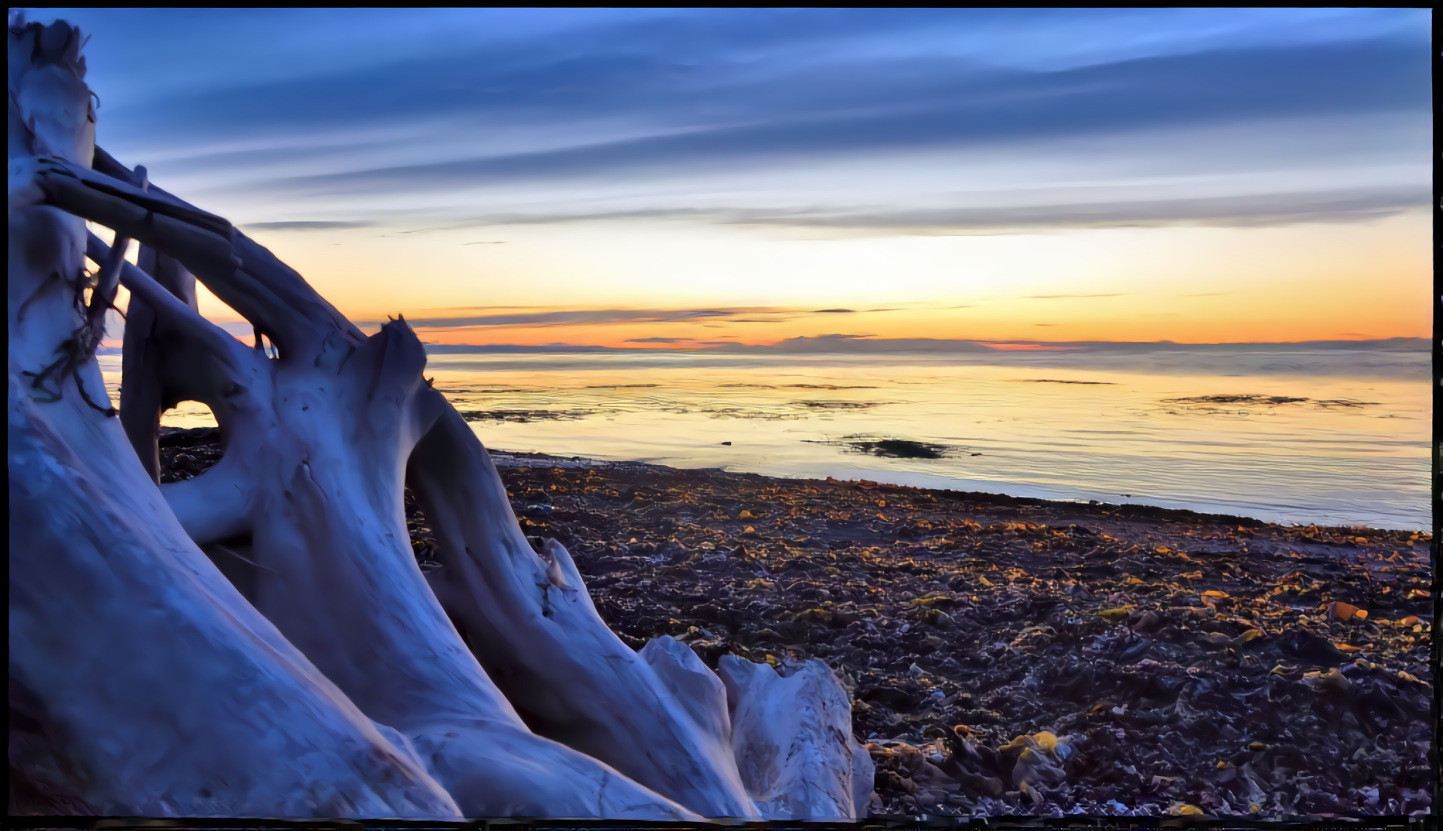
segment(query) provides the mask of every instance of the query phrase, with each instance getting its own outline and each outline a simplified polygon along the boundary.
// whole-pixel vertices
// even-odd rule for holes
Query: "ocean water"
[[[488,448],[808,478],[841,478],[1069,500],[1133,503],[1249,516],[1276,522],[1421,530],[1429,528],[1430,369],[1426,352],[1320,349],[1288,352],[1021,353],[865,356],[639,352],[587,354],[432,354],[426,371],[460,411],[476,413],[472,426]],[[884,438],[928,443],[942,454],[937,458],[889,458],[867,451]],[[162,423],[188,427],[214,423],[205,407],[190,402],[167,414]],[[118,358],[101,359],[113,396],[119,381]],[[1177,401],[1208,396],[1281,397],[1300,400]]]

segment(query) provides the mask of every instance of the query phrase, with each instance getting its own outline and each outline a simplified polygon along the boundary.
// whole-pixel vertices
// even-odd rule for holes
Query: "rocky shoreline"
[[[559,539],[571,552],[602,617],[632,647],[665,633],[688,643],[711,667],[726,652],[785,667],[816,656],[835,668],[854,698],[853,727],[878,765],[874,815],[1239,815],[1260,818],[1426,814],[1430,805],[1431,601],[1429,535],[1365,529],[1277,526],[1249,519],[1127,505],[1089,505],[853,482],[796,480],[628,463],[600,463],[497,451],[493,454],[526,534]],[[214,428],[162,435],[163,479],[190,478],[220,458]],[[424,517],[408,499],[408,525],[422,567],[438,568]]]

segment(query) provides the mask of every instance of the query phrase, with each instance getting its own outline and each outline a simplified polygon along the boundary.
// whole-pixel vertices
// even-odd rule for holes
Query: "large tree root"
[[[10,765],[105,814],[172,816],[386,816],[453,817],[462,813],[440,784],[403,752],[398,751],[344,695],[235,592],[188,539],[131,453],[117,423],[69,398],[48,406],[33,403],[12,378],[8,446],[11,469],[24,471],[10,480]],[[86,436],[84,455],[71,451],[67,438]]]
[[[67,108],[46,85],[11,84],[11,396],[24,395],[18,367],[43,359],[55,335],[95,316],[71,302],[84,251],[102,267],[97,289],[103,301],[118,280],[133,296],[125,349],[124,428],[69,396],[43,404],[32,395],[11,408],[11,509],[46,519],[12,531],[11,648],[12,765],[26,770],[29,791],[115,813],[390,816],[759,817],[852,818],[865,799],[853,781],[870,775],[849,732],[845,695],[821,665],[787,681],[740,683],[742,663],[728,671],[728,688],[685,647],[669,639],[632,652],[601,621],[567,552],[553,540],[535,553],[517,525],[494,465],[467,423],[421,378],[425,352],[402,320],[367,338],[290,269],[223,219],[176,199],[99,150],[76,115],[84,88],[73,66]],[[220,423],[226,453],[217,465],[193,480],[156,487],[155,429],[160,409],[190,398],[209,405]],[[193,280],[199,279],[275,344],[279,358],[241,344],[198,315]],[[401,506],[407,478],[436,531],[442,570],[423,576],[409,548]],[[11,61],[21,48],[66,55],[73,29],[11,29]],[[80,391],[100,389],[95,362],[85,355],[73,368]],[[116,230],[116,250],[84,232],[80,217]],[[145,269],[120,263],[121,248],[131,238],[142,242]],[[107,671],[104,685],[77,685],[76,665]],[[797,760],[769,768],[756,760],[782,746]],[[210,544],[227,576],[207,562],[195,545]],[[791,726],[777,714],[784,706],[804,715]],[[74,659],[47,663],[45,649]]]
[[[553,540],[544,547],[549,563],[531,549],[513,514],[494,464],[459,414],[448,406],[410,458],[411,489],[435,532],[443,568],[429,577],[444,606],[466,633],[467,643],[533,729],[607,762],[633,778],[709,816],[756,816],[727,745],[728,721],[721,684],[702,666],[711,683],[699,683],[680,696],[649,663],[620,641],[600,619],[566,550]]]
[[[10,26],[10,167],[12,176],[8,216],[8,369],[10,766],[24,783],[12,792],[11,811],[82,809],[103,814],[172,816],[307,815],[454,817],[461,813],[444,789],[409,755],[399,750],[217,572],[189,539],[129,447],[119,425],[72,393],[53,399],[36,393],[26,374],[86,318],[77,299],[84,285],[84,221],[39,204],[30,159],[42,151],[81,166],[89,162],[88,92],[80,78],[77,32],[67,26]],[[85,359],[73,371],[76,386],[103,400],[103,388],[94,359]]]

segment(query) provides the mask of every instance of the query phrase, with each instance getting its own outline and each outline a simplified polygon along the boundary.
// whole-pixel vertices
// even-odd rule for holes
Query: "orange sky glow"
[[[1000,343],[1066,341],[1283,342],[1427,337],[1431,323],[1426,298],[1432,276],[1428,216],[1417,212],[1369,222],[1262,229],[1135,229],[1011,236],[1000,246],[995,238],[890,238],[789,244],[732,233],[728,257],[749,268],[735,281],[707,262],[709,279],[687,282],[670,276],[698,269],[696,261],[722,249],[712,237],[693,252],[694,232],[624,227],[607,239],[563,228],[517,233],[509,252],[462,248],[443,235],[421,235],[392,242],[348,235],[258,235],[353,320],[364,323],[403,313],[426,342],[441,344],[571,345],[688,349],[724,342],[766,346],[791,338],[842,334],[856,337],[961,339]],[[234,313],[203,291],[202,310],[215,320],[239,320]],[[820,265],[802,269],[808,255]]]
[[[455,263],[456,247],[446,238],[383,241],[276,234],[259,237],[352,319],[363,325],[403,313],[426,342],[438,344],[576,345],[644,349],[697,349],[720,343],[769,345],[795,337],[932,338],[1006,343],[1064,341],[1284,342],[1427,337],[1431,323],[1426,297],[1432,277],[1428,217],[1420,212],[1364,223],[1264,229],[1143,229],[1052,235],[1017,235],[1001,247],[967,238],[945,241],[913,238],[848,241],[850,261],[826,249],[833,241],[811,241],[807,247],[828,266],[825,280],[798,271],[795,250],[780,258],[789,271],[769,270],[766,256],[776,240],[736,238],[734,246],[753,249],[751,266],[772,278],[686,284],[667,277],[693,266],[684,244],[668,239],[665,229],[626,229],[638,241],[632,250],[611,240],[614,262],[591,256],[565,228],[538,235],[503,256],[462,248],[471,261]],[[215,321],[239,321],[236,314],[202,289],[202,311]],[[879,250],[894,271],[884,280],[872,279]],[[409,263],[405,279],[394,276],[399,259]],[[644,238],[656,242],[649,256],[638,251]],[[608,274],[600,289],[587,274]],[[1048,263],[1049,256],[1090,255]]]
[[[346,11],[65,9],[94,41],[88,82],[105,105],[96,120],[102,146],[165,190],[227,220],[289,265],[363,329],[402,313],[431,344],[701,349],[719,343],[766,345],[797,338],[962,340],[988,342],[1286,342],[1427,337],[1431,323],[1433,134],[1429,9],[1080,10],[602,10],[595,18],[574,10],[380,9]],[[277,54],[304,54],[307,60],[256,63],[246,25],[264,33]],[[321,45],[288,19],[328,19]],[[172,42],[201,44],[177,74]],[[206,297],[204,312],[234,323],[234,313]],[[460,40],[438,54],[435,38]]]

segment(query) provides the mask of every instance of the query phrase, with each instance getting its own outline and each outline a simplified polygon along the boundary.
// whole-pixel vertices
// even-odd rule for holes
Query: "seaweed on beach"
[[[1274,396],[1255,394],[1241,394],[1237,395],[1218,394],[1164,399],[1162,403],[1190,405],[1235,404],[1250,406],[1274,406],[1286,404],[1307,404],[1318,407],[1345,407],[1372,406],[1378,403],[1346,399],[1312,399],[1304,397]]]
[[[466,421],[497,421],[519,423],[548,420],[574,420],[601,412],[595,409],[579,410],[545,410],[500,409],[482,411],[472,410],[458,411]]]
[[[1432,688],[1426,534],[1338,528],[1285,528],[1252,520],[1136,506],[1080,505],[862,483],[803,481],[635,465],[554,468],[537,457],[498,462],[527,534],[556,537],[571,549],[603,616],[633,648],[663,633],[687,642],[709,666],[727,652],[787,668],[815,656],[837,667],[854,699],[854,729],[878,762],[876,811],[887,814],[990,815],[1083,813],[1159,815],[1189,811],[1257,817],[1409,813],[1428,807],[1427,712]]]
[[[850,436],[839,440],[816,440],[804,439],[803,442],[834,445],[847,448],[854,452],[889,458],[929,459],[940,459],[951,450],[944,445],[894,438],[876,438],[864,436]]]
[[[705,413],[712,418],[729,418],[771,420],[795,420],[807,417],[805,413],[792,411],[778,411],[770,409],[760,408],[751,409],[735,407],[712,407],[699,409],[695,412]]]
[[[802,406],[814,409],[836,409],[840,410],[853,409],[864,409],[878,406],[880,402],[845,402],[823,401],[799,401],[797,402],[791,402],[795,405]]]
[[[199,428],[183,430],[161,426],[159,433],[160,468],[163,482],[185,481],[195,477],[219,461],[222,455],[218,428]]]
[[[1078,504],[857,482],[795,480],[492,451],[521,527],[534,543],[551,536],[568,547],[601,616],[634,649],[663,634],[687,643],[709,667],[726,653],[770,663],[784,673],[811,657],[833,665],[853,700],[853,729],[877,762],[875,814],[944,816],[1209,814],[1263,820],[1308,816],[1417,815],[1430,808],[1431,585],[1427,534],[1354,528],[1285,527],[1248,519],[1132,505]],[[162,434],[163,481],[172,480],[180,453],[190,458],[188,473],[221,455],[214,428]],[[420,569],[444,568],[426,518],[408,497],[407,526]]]
[[[522,394],[535,392],[535,390],[522,389],[518,388],[483,388],[449,387],[444,388],[438,387],[437,389],[442,391],[448,395],[479,394]]]
[[[727,652],[787,668],[815,656],[837,667],[854,699],[854,728],[878,762],[876,811],[891,814],[1164,814],[1189,811],[1262,817],[1418,812],[1428,807],[1427,712],[1432,688],[1426,535],[1354,529],[1284,528],[1250,520],[1134,506],[1080,505],[859,483],[801,481],[635,465],[559,469],[538,458],[503,463],[503,474],[528,533],[570,544],[603,616],[634,648],[663,633],[685,641],[710,665]]]

